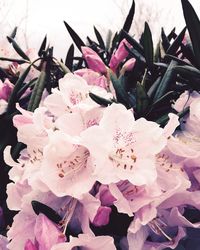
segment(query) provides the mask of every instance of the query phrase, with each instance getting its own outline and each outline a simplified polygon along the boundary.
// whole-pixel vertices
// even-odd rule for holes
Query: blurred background
[[[43,39],[46,34],[51,45],[54,45],[56,57],[64,57],[68,48],[72,42],[63,23],[64,19],[81,37],[84,41],[87,35],[94,38],[93,29],[94,24],[105,37],[109,29],[114,32],[120,29],[122,26],[131,4],[132,0],[56,0],[0,0],[0,44],[4,44],[7,35],[10,35],[15,26],[18,26],[17,40],[20,45],[25,46],[26,49],[30,48],[34,48],[38,49]],[[144,22],[147,21],[151,27],[155,42],[158,38],[161,27],[164,27],[168,33],[174,26],[179,32],[184,26],[184,20],[182,15],[181,0],[135,0],[136,4],[136,11],[133,25],[130,33],[135,35],[136,39],[140,35],[144,27]],[[200,0],[189,0],[199,15],[200,13]]]

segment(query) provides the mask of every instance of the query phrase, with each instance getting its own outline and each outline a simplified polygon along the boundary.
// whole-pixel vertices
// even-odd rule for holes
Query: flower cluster
[[[189,105],[191,110],[190,115],[181,122],[181,132],[174,132],[179,125],[178,116],[169,113],[170,120],[163,129],[156,123],[142,118],[135,120],[133,109],[126,109],[123,105],[114,103],[107,107],[102,107],[90,99],[89,92],[106,97],[111,97],[111,94],[101,87],[87,84],[84,78],[68,72],[59,82],[59,88],[54,89],[52,94],[47,96],[33,113],[18,107],[21,114],[15,116],[13,121],[18,131],[18,140],[28,146],[20,154],[18,162],[13,161],[10,154],[10,147],[6,148],[4,155],[6,163],[12,167],[9,173],[10,178],[13,182],[9,184],[7,188],[8,198],[7,202],[10,209],[20,212],[14,217],[14,221],[8,232],[8,249],[23,249],[64,250],[76,247],[84,247],[90,249],[117,249],[117,245],[123,249],[164,249],[168,247],[174,249],[185,235],[188,227],[196,228],[200,225],[190,220],[187,215],[191,210],[200,209],[199,202],[199,173],[198,130],[195,125],[199,123],[199,115],[200,95],[196,92],[183,94],[174,105],[174,108],[182,110],[185,105]]]

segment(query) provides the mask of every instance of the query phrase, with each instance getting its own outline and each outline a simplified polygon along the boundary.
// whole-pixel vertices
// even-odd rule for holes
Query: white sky
[[[69,36],[63,24],[63,20],[67,21],[77,32],[84,40],[88,34],[93,37],[93,24],[105,34],[108,29],[115,31],[122,27],[124,18],[123,15],[127,13],[131,3],[131,0],[0,0],[0,18],[1,38],[7,36],[15,26],[19,26],[19,30],[26,30],[26,40],[29,47],[34,47],[38,48],[45,34],[47,34],[50,42],[55,45],[56,53],[60,56],[65,55],[67,50],[71,43]],[[136,6],[140,4],[140,7],[145,9],[145,5],[141,5],[141,2],[148,5],[146,8],[146,12],[153,13],[153,11],[157,13],[157,17],[152,26],[158,27],[158,25],[166,27],[168,31],[176,25],[179,30],[184,27],[184,22],[181,9],[180,0],[135,0]],[[200,0],[190,0],[190,1],[198,13],[200,13]],[[25,38],[20,31],[18,37],[23,42]]]

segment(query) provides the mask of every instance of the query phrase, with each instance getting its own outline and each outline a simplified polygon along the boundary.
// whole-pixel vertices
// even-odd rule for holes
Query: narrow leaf
[[[17,94],[19,90],[23,84],[27,76],[30,71],[32,65],[29,65],[27,69],[22,73],[15,84],[14,88],[11,94],[8,102],[7,111],[8,114],[12,113],[14,111],[16,102],[17,100]]]
[[[198,67],[199,69],[200,67],[200,22],[198,17],[194,9],[188,0],[181,0],[182,4],[183,12],[185,19],[186,24],[189,32],[192,43],[195,56]]]
[[[141,84],[141,83],[138,82],[136,86],[136,110],[139,115],[144,115],[149,105],[149,99],[147,94],[144,88]]]
[[[71,72],[73,68],[74,51],[74,45],[72,44],[69,49],[65,60],[65,64],[68,68]]]
[[[117,101],[125,105],[127,108],[130,107],[129,102],[129,97],[126,91],[125,92],[124,83],[124,78],[123,76],[120,78],[119,79],[117,78],[112,74],[110,74],[110,78],[112,82],[116,95],[117,99]]]
[[[145,59],[141,53],[136,50],[132,48],[130,49],[125,43],[124,45],[126,49],[132,57],[136,58],[135,59],[143,64],[147,64],[146,63]]]
[[[54,223],[58,224],[62,219],[60,215],[58,213],[48,206],[40,202],[34,200],[31,202],[32,206],[32,207],[35,213],[38,215],[41,213],[47,216],[47,218],[54,222]]]
[[[173,70],[174,66],[178,65],[177,64],[177,62],[173,61],[171,61],[171,62],[161,81],[156,92],[154,97],[154,101],[155,101],[162,97],[162,95],[164,95],[168,89],[168,88],[174,79],[175,74]]]
[[[160,124],[160,126],[164,127],[167,123],[169,121],[169,117],[168,114],[166,114],[164,115],[157,120],[156,119],[156,123]],[[180,112],[176,114],[179,116],[179,119],[183,117],[187,114],[188,114],[189,110],[189,107],[188,107],[184,109]]]
[[[114,102],[110,100],[108,100],[97,95],[90,92],[89,94],[90,98],[98,104],[102,106],[108,107],[107,106],[112,104]]]
[[[167,37],[170,42],[172,40],[170,39],[175,39],[176,37],[176,33],[175,32],[176,28],[174,27],[170,33],[169,33]]]
[[[25,54],[25,53],[16,42],[12,37],[7,36],[8,41],[10,42],[17,53],[24,59],[30,61],[29,57]]]
[[[159,76],[155,82],[154,82],[150,88],[147,93],[150,99],[151,98],[154,96],[154,95],[157,89],[160,84],[161,80],[161,76]]]
[[[177,51],[180,46],[181,46],[183,39],[185,35],[186,29],[186,27],[185,27],[176,38],[172,44],[168,49],[166,52],[167,54],[171,54],[174,55]]]
[[[84,43],[74,30],[70,27],[68,23],[64,21],[65,26],[67,29],[72,39],[76,45],[77,47],[80,51],[81,53],[81,47],[86,45]]]
[[[45,51],[47,40],[47,36],[45,36],[42,43],[38,52],[38,56],[42,56],[43,51]]]
[[[192,65],[183,60],[180,59],[175,56],[167,54],[166,53],[165,58],[168,59],[176,61],[181,65],[185,65],[192,66]]]
[[[17,27],[16,26],[10,35],[10,37],[12,37],[14,39],[16,35],[17,31]]]
[[[27,89],[32,87],[33,86],[34,86],[37,81],[37,78],[34,78],[34,79],[30,81],[30,82],[23,85],[20,89],[17,94],[17,99],[21,99],[19,98],[24,94]]]
[[[10,58],[0,57],[0,60],[3,61],[17,62],[18,64],[22,64],[28,62],[27,60],[19,59]]]
[[[46,70],[45,72],[46,65],[46,61],[43,65],[43,68],[37,81],[32,92],[30,100],[28,106],[28,110],[33,112],[39,105],[40,102],[42,97],[43,92],[45,87],[46,77]]]
[[[105,44],[101,35],[98,30],[97,30],[95,26],[94,27],[94,31],[98,42],[100,46],[104,51],[105,49]]]
[[[70,73],[71,72],[67,66],[62,62],[56,59],[55,59],[57,63],[64,73],[65,74]]]
[[[123,30],[122,29],[119,35],[120,35],[120,40],[123,40],[121,39],[126,38],[127,41],[132,45],[134,49],[141,53],[142,55],[144,54],[144,50],[142,46],[132,37],[125,31]]]
[[[153,45],[152,36],[149,26],[147,22],[145,22],[145,28],[142,38],[144,51],[144,55],[146,60],[146,62],[149,68],[152,68],[153,62],[153,58],[154,52]]]
[[[170,46],[170,42],[164,31],[163,27],[161,30],[161,32],[162,44],[165,51],[167,51],[167,50]]]
[[[125,21],[123,28],[123,30],[124,30],[128,33],[132,24],[133,19],[135,12],[135,4],[134,0],[132,0],[132,4],[128,14]]]
[[[154,54],[154,61],[157,62],[161,61],[161,55],[160,46],[161,40],[159,40],[156,46]]]
[[[177,73],[175,74],[179,74],[189,79],[191,78],[189,77],[193,77],[198,78],[200,79],[200,70],[197,69],[197,68],[190,66],[187,65],[183,66],[175,66],[173,70],[175,70],[173,71]]]
[[[111,44],[112,32],[113,31],[109,30],[107,35],[106,38],[106,49],[109,50],[111,46]]]

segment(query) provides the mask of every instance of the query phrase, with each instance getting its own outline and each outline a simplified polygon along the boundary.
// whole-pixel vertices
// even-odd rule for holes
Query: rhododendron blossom
[[[157,124],[141,119],[134,121],[133,112],[118,104],[113,104],[105,110],[102,118],[98,126],[94,126],[86,130],[81,134],[82,142],[89,150],[95,165],[95,171],[99,182],[106,184],[123,180],[129,180],[132,184],[139,185],[150,184],[156,179],[155,156],[158,153],[163,149],[166,144],[166,140],[163,135],[163,131]],[[95,134],[95,138],[91,136]],[[112,120],[110,118],[112,114]]]
[[[38,51],[31,49],[25,50],[15,41],[16,29],[7,37],[13,51],[17,53],[17,57],[9,58],[10,52],[2,45],[0,52],[0,135],[0,250],[136,250],[199,249],[200,211],[200,104],[198,47],[195,42],[199,35],[198,18],[188,0],[181,0],[186,26],[178,35],[174,28],[168,35],[162,29],[162,36],[157,47],[153,42],[151,31],[147,22],[139,41],[135,41],[134,35],[129,33],[135,9],[134,0],[121,31],[115,33],[109,32],[105,40],[94,26],[96,41],[87,36],[87,42],[83,41],[68,23],[64,23],[74,43],[81,52],[80,56],[75,55],[74,45],[70,46],[65,59],[56,59],[53,48],[45,37]],[[196,26],[195,34],[191,29]],[[186,28],[189,35],[186,40]]]

